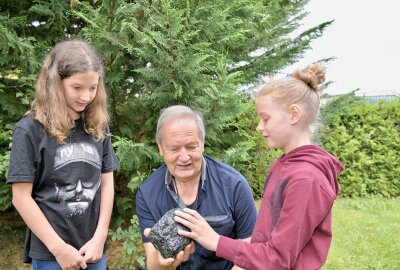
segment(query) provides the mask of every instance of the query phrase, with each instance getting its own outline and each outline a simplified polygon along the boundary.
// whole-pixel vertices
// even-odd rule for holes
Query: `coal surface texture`
[[[165,258],[173,258],[191,242],[191,239],[180,235],[177,233],[178,229],[189,231],[188,228],[178,223],[174,219],[174,212],[180,208],[174,208],[165,213],[160,219],[153,227],[150,231],[149,236],[151,242],[154,246],[161,254]]]

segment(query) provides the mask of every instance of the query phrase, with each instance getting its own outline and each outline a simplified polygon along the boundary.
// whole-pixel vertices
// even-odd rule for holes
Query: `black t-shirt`
[[[59,144],[47,133],[42,125],[31,117],[27,116],[18,122],[13,132],[13,140],[10,158],[10,162],[7,183],[22,182],[33,182],[32,196],[53,228],[64,241],[78,249],[91,239],[95,232],[98,220],[100,207],[100,196],[101,174],[114,171],[119,165],[109,135],[102,141],[96,141],[94,137],[86,133],[83,128],[82,120],[78,119],[75,123],[75,127],[63,145]],[[29,262],[31,258],[42,260],[56,260],[46,247],[28,228],[26,233],[25,242],[24,262]]]

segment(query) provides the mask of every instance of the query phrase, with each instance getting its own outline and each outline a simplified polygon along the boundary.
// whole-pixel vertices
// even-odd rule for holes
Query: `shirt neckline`
[[[206,168],[207,164],[205,159],[203,155],[202,157],[202,163],[200,179],[201,183],[201,189],[200,186],[199,186],[196,198],[194,202],[191,205],[187,206],[179,196],[179,195],[174,184],[174,178],[167,168],[165,175],[165,186],[168,191],[174,200],[180,208],[187,208],[187,207],[195,205],[197,209],[199,205],[200,196],[201,190],[205,190],[204,184],[206,179]]]

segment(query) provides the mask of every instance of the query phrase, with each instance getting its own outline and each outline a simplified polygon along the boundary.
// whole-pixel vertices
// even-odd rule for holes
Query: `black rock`
[[[164,258],[175,258],[175,256],[189,244],[192,240],[189,238],[182,236],[177,233],[178,229],[189,231],[188,228],[178,223],[174,219],[174,212],[180,208],[174,208],[165,213],[155,225],[151,229],[149,235],[151,242],[157,250],[159,250],[161,254]]]

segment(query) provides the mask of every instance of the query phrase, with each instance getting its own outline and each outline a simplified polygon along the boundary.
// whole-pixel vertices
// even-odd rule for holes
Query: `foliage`
[[[353,197],[375,195],[380,195],[384,197],[396,197],[400,196],[400,120],[400,98],[390,102],[382,102],[378,104],[371,104],[364,102],[360,105],[360,99],[355,99],[351,96],[345,96],[341,98],[333,101],[324,108],[323,113],[329,121],[325,123],[321,136],[322,145],[340,159],[346,168],[339,178],[342,189],[341,194],[346,197]],[[340,112],[336,111],[340,108]]]
[[[146,177],[152,173],[154,169],[161,165],[162,160],[157,151],[152,147],[142,143],[135,143],[132,141],[118,136],[114,136],[115,141],[113,145],[116,151],[121,167],[118,173],[123,175],[127,182],[121,187],[120,185],[115,187],[118,194],[124,195],[116,197],[116,209],[117,213],[116,222],[118,224],[123,224],[125,219],[131,216],[134,212],[134,194]]]
[[[145,258],[142,250],[138,249],[138,245],[140,247],[142,242],[140,228],[138,219],[135,214],[130,221],[131,225],[127,229],[123,229],[120,227],[115,231],[110,231],[111,239],[115,241],[116,240],[123,240],[123,245],[130,259],[128,265],[129,269],[135,265],[138,264],[143,267],[145,264]]]
[[[5,183],[1,182],[0,185],[0,211],[4,211],[10,208],[11,206],[11,202],[12,198],[11,193],[11,187]]]
[[[109,94],[113,133],[128,140],[156,149],[154,138],[155,124],[160,109],[166,106],[179,103],[188,105],[203,112],[206,120],[207,130],[206,148],[212,153],[222,153],[229,148],[228,155],[218,155],[223,158],[239,152],[242,147],[248,152],[252,144],[238,145],[235,139],[243,137],[233,136],[231,141],[222,140],[220,133],[238,129],[235,118],[246,110],[247,97],[241,97],[236,90],[240,84],[258,81],[263,74],[275,72],[296,61],[309,46],[310,42],[321,35],[330,22],[325,22],[294,37],[289,36],[299,25],[300,21],[306,14],[302,9],[307,1],[284,1],[280,0],[264,1],[243,0],[237,1],[173,1],[169,0],[153,1],[146,0],[138,1],[111,0],[99,1],[70,1],[54,0],[50,1],[34,0],[0,4],[0,32],[5,37],[0,43],[0,50],[5,57],[0,61],[0,90],[2,95],[0,110],[5,124],[14,124],[28,108],[33,96],[35,77],[44,56],[57,41],[72,37],[84,38],[96,47],[103,57],[106,68],[106,82]],[[136,185],[160,163],[150,161],[146,170],[140,170],[142,177],[136,178],[136,167],[127,165],[126,171],[117,175],[116,182],[127,183],[132,179],[140,179]],[[140,159],[140,152],[131,152],[134,160]]]
[[[210,154],[224,161],[236,169],[244,175],[248,181],[253,193],[254,198],[261,198],[264,191],[264,184],[268,168],[272,163],[282,152],[281,150],[274,150],[268,148],[263,137],[256,130],[258,118],[256,116],[255,103],[251,101],[246,104],[247,107],[245,111],[237,116],[226,128],[223,132],[226,143],[227,142],[235,141],[238,142],[234,145],[225,144],[221,148],[227,149],[221,152],[211,152]]]
[[[178,1],[164,0],[162,1],[139,1],[132,3],[121,1],[103,1],[101,5],[92,5],[83,1],[77,3],[72,12],[87,24],[79,33],[86,39],[91,41],[103,54],[107,68],[107,76],[114,130],[120,135],[141,142],[154,144],[154,130],[159,111],[166,106],[179,103],[188,105],[203,112],[207,121],[207,143],[212,146],[220,140],[220,132],[226,123],[244,109],[238,101],[236,89],[240,83],[254,81],[266,73],[271,73],[295,61],[308,46],[310,41],[319,36],[329,23],[325,23],[295,38],[290,38],[286,36],[298,26],[298,22],[305,14],[300,10],[305,1],[287,2],[274,0],[265,4],[261,1]],[[260,55],[251,57],[251,52],[261,48],[265,52]],[[237,65],[238,62],[247,63],[243,66]]]
[[[8,168],[8,163],[10,152],[10,146],[12,138],[12,125],[5,125],[7,126],[0,125],[0,149],[3,149],[0,153],[0,179],[5,179],[7,174]],[[5,183],[5,181],[0,181],[0,211],[3,211],[11,207],[11,190],[10,186]],[[2,121],[0,115],[0,124]]]

